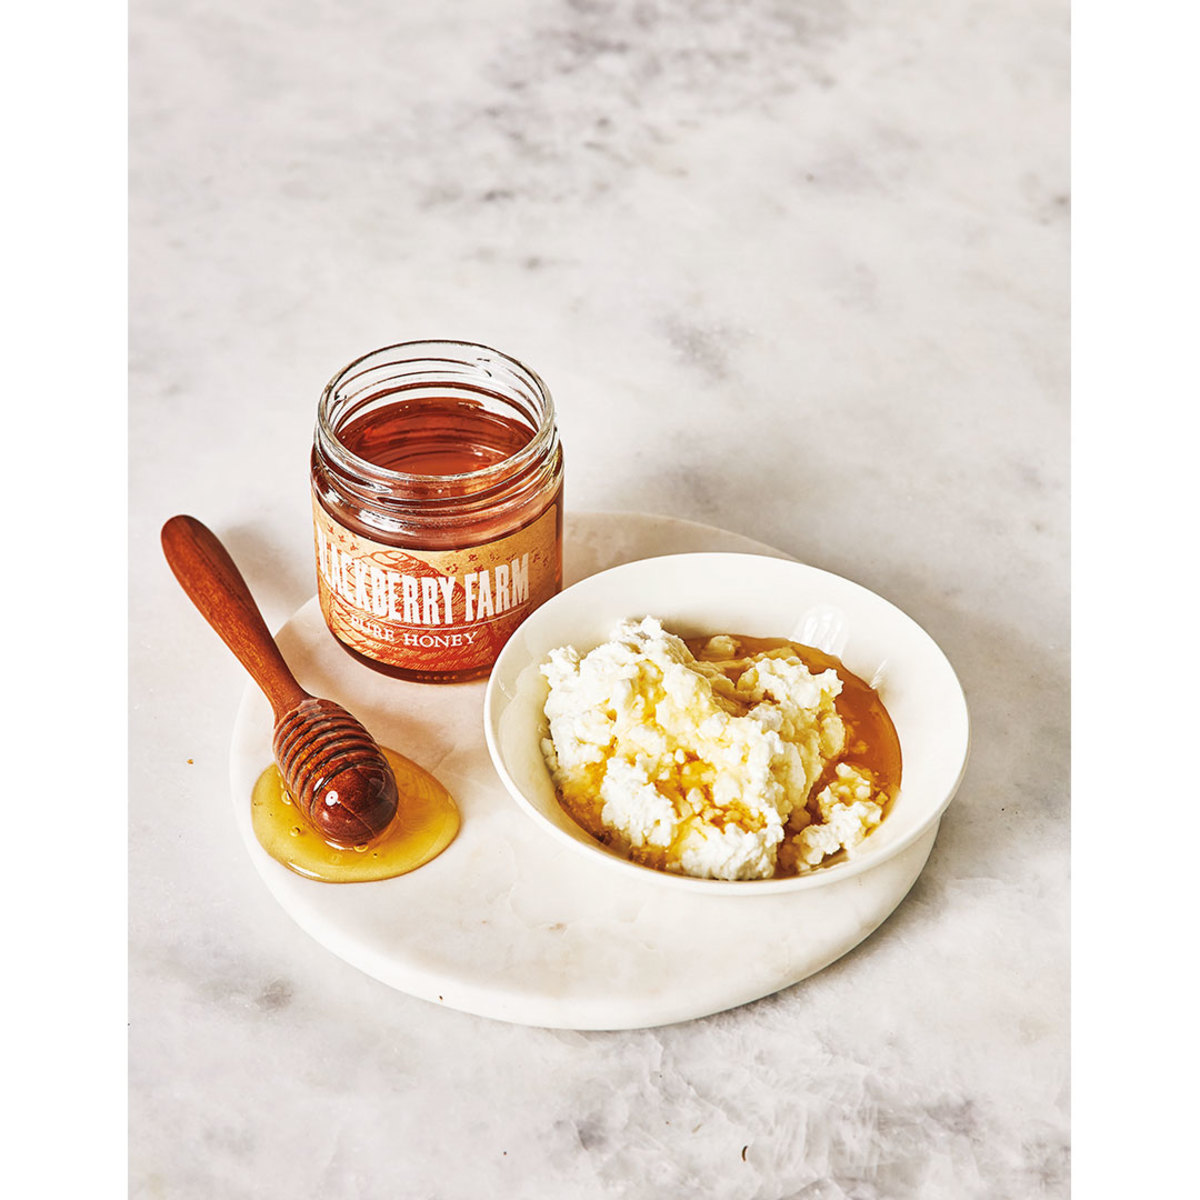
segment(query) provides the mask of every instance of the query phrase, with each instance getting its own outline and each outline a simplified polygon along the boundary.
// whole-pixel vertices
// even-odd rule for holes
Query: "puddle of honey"
[[[293,872],[308,878],[333,883],[378,881],[409,873],[434,859],[455,839],[461,818],[452,796],[435,778],[412,761],[387,748],[381,748],[395,775],[400,802],[396,816],[378,839],[362,847],[346,849],[329,845],[309,826],[284,789],[278,768],[273,764],[261,774],[252,791],[252,828],[266,852]]]

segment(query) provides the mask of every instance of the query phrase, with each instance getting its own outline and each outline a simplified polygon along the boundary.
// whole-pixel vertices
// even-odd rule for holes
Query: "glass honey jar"
[[[311,463],[318,596],[325,621],[336,640],[356,659],[388,675],[432,683],[486,676],[506,640],[527,615],[562,587],[563,457],[551,394],[537,375],[511,357],[484,346],[454,341],[420,341],[396,345],[364,355],[340,371],[324,389],[319,404]]]

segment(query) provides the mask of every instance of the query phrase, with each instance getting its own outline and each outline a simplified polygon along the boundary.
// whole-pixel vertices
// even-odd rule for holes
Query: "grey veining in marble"
[[[1066,1197],[1069,1177],[1068,1011],[1067,6],[1048,0],[873,5],[851,0],[449,0],[445,3],[135,0],[131,10],[131,336],[130,1193],[139,1200],[318,1195],[333,1200],[596,1196],[864,1200]],[[898,603],[941,643],[963,682],[974,721],[972,762],[922,878],[885,927],[828,970],[770,999],[685,1025],[616,1034],[553,1032],[473,1018],[391,991],[320,949],[271,901],[244,855],[228,815],[228,745],[243,673],[184,600],[158,555],[157,528],[174,511],[194,512],[226,540],[275,626],[313,594],[306,459],[319,388],[346,361],[381,344],[428,335],[482,340],[523,358],[548,380],[559,406],[571,509],[659,512],[729,529],[856,580]]]

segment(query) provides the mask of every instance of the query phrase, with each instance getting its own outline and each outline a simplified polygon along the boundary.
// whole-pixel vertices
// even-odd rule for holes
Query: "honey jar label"
[[[374,541],[351,532],[332,519],[314,496],[314,524],[319,602],[328,627],[343,644],[377,662],[411,671],[456,673],[489,668],[507,639],[527,615],[557,591],[561,577],[561,551],[557,533],[558,505],[552,505],[527,527],[495,540],[459,549],[435,550],[403,548]]]

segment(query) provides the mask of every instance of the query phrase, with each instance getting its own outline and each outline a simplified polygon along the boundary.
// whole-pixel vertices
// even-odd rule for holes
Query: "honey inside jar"
[[[330,845],[307,823],[286,792],[278,768],[273,764],[259,776],[252,793],[251,816],[254,835],[267,853],[290,870],[307,878],[333,883],[380,881],[409,873],[434,859],[454,840],[460,825],[459,811],[449,792],[431,775],[410,760],[390,749],[381,748],[395,776],[400,801],[396,815],[382,834],[368,845],[347,849]]]
[[[517,453],[531,441],[534,433],[527,423],[501,411],[490,411],[480,399],[449,395],[407,400],[401,395],[391,402],[377,402],[371,413],[353,418],[339,433],[339,440],[351,452],[385,470],[416,475],[441,477],[473,472],[497,464]],[[429,483],[431,491],[438,485]]]

